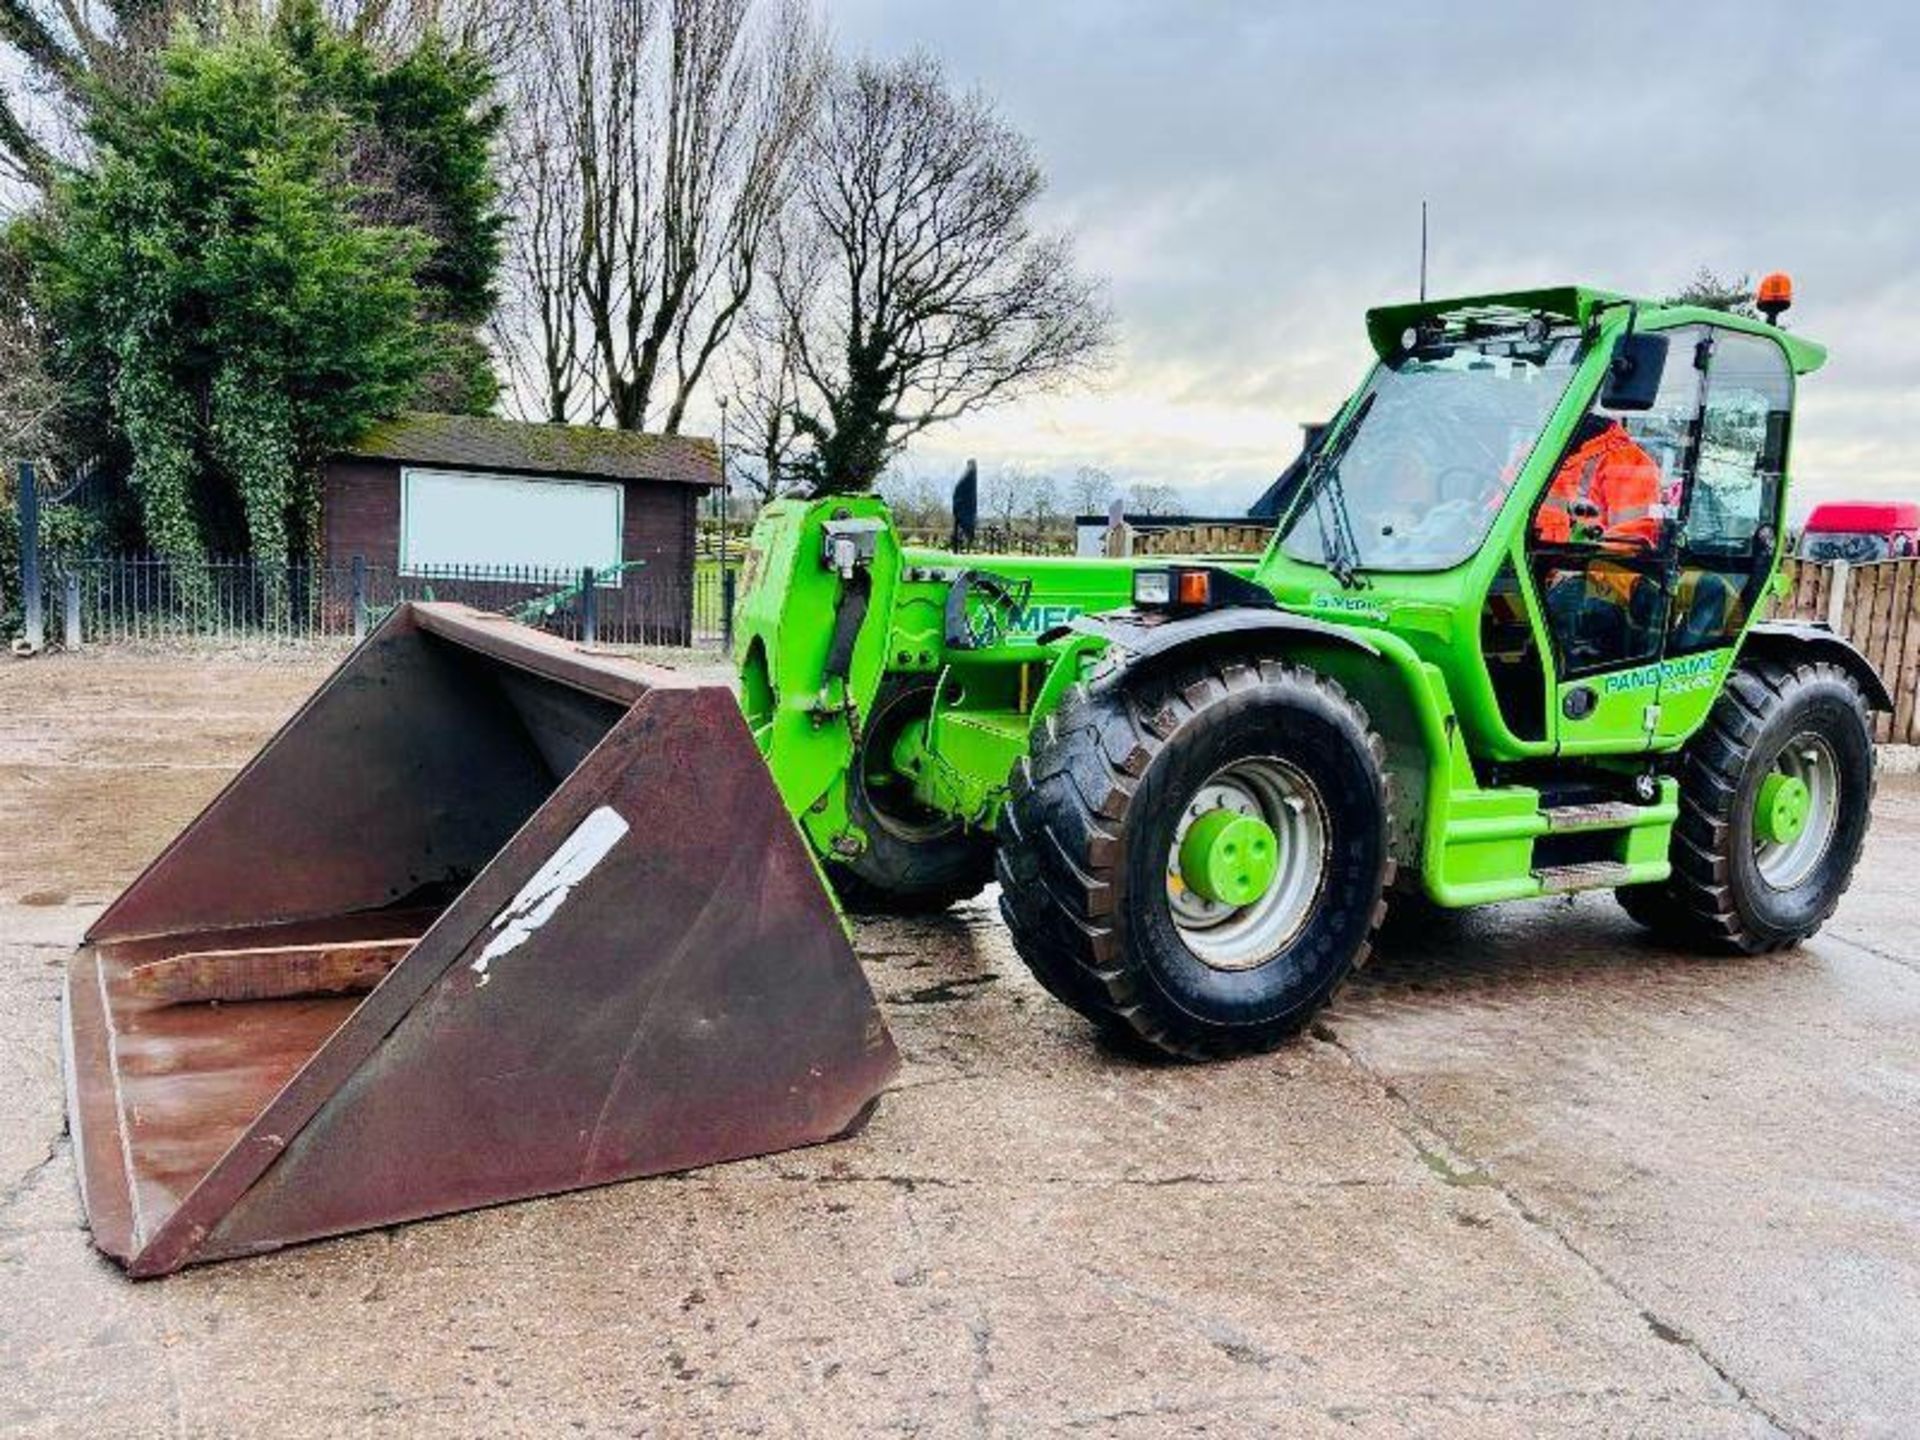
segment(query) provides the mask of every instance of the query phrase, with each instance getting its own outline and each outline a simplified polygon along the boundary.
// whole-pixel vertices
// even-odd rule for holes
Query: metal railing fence
[[[406,573],[360,561],[329,563],[226,557],[185,560],[143,555],[112,555],[50,561],[43,575],[51,639],[68,645],[211,643],[296,644],[357,639],[403,600],[447,600],[518,618],[564,637],[614,647],[721,647],[728,636],[731,586],[719,566],[704,563],[685,576],[634,564],[611,573],[523,566],[453,567]]]

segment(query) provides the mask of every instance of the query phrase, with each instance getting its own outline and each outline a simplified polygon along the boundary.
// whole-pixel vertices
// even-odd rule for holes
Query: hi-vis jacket
[[[1662,477],[1658,465],[1631,437],[1617,420],[1576,449],[1561,463],[1535,521],[1536,534],[1542,542],[1564,544],[1577,540],[1598,540],[1615,544],[1635,542],[1651,550],[1660,542]]]

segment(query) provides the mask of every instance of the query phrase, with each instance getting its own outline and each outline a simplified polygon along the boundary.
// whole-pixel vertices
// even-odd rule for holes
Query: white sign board
[[[401,478],[400,568],[403,574],[418,574],[467,568],[518,567],[575,571],[590,565],[598,571],[612,571],[622,560],[624,490],[620,484],[407,468]]]

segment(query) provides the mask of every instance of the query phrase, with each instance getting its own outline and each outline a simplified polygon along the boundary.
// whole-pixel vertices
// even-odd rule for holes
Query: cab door
[[[1661,668],[1670,620],[1669,593],[1678,535],[1673,519],[1692,473],[1700,430],[1706,326],[1689,326],[1667,331],[1669,351],[1654,404],[1645,411],[1616,411],[1594,402],[1535,511],[1528,539],[1529,569],[1555,655],[1554,723],[1557,749],[1564,754],[1617,754],[1652,747],[1661,722]],[[1621,512],[1584,517],[1586,529],[1602,533],[1567,534],[1567,522],[1548,513],[1575,511],[1574,531],[1582,530],[1581,445],[1604,431],[1636,467],[1652,466],[1656,477],[1643,507],[1655,523],[1639,523],[1632,538],[1622,535]],[[1631,444],[1620,444],[1616,426]]]
[[[1765,336],[1715,328],[1705,339],[1705,395],[1696,461],[1684,484],[1674,519],[1674,568],[1664,646],[1655,743],[1663,749],[1681,743],[1698,727],[1713,704],[1749,618],[1762,601],[1780,542],[1780,514],[1793,394],[1792,371],[1782,347]]]

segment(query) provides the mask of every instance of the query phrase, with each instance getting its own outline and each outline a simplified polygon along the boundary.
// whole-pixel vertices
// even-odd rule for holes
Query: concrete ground
[[[1920,1429],[1920,953],[1908,866],[1920,828],[1920,782],[1885,781],[1864,870],[1834,924],[1800,952],[1754,960],[1699,960],[1655,949],[1602,897],[1398,929],[1377,962],[1312,1035],[1268,1057],[1206,1068],[1148,1067],[1107,1054],[1023,972],[986,901],[933,921],[863,924],[857,943],[908,1064],[869,1129],[840,1145],[323,1243],[134,1286],[88,1247],[63,1128],[55,1004],[62,963],[87,921],[314,684],[325,665],[91,658],[0,664],[0,1428],[28,1434],[1090,1433],[1895,1435]]]

